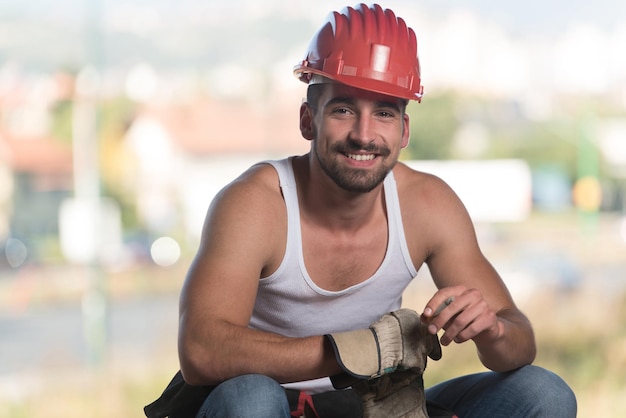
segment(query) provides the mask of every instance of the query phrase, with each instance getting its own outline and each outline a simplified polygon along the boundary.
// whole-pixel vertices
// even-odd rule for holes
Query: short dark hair
[[[320,96],[322,95],[325,84],[309,84],[307,88],[307,93],[306,100],[309,105],[313,110],[313,111],[317,111],[319,103]]]

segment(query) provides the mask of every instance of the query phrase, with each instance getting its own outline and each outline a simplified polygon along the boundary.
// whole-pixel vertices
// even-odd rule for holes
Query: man
[[[200,247],[185,282],[180,301],[179,353],[182,375],[189,385],[216,385],[196,415],[200,417],[290,417],[286,392],[303,394],[334,393],[347,397],[335,403],[339,409],[352,391],[335,392],[329,377],[348,371],[340,356],[339,337],[370,327],[401,307],[402,292],[426,262],[438,290],[412,322],[423,322],[433,336],[442,330],[441,344],[474,342],[481,362],[493,372],[459,378],[428,389],[425,396],[463,416],[535,416],[566,417],[576,416],[575,396],[563,381],[552,373],[532,365],[536,350],[531,324],[514,303],[500,277],[480,251],[469,215],[453,191],[439,178],[413,170],[398,161],[399,153],[409,142],[409,116],[404,112],[408,100],[421,100],[422,93],[415,35],[402,19],[376,5],[362,5],[332,13],[311,42],[306,58],[295,69],[295,74],[308,85],[307,100],[300,108],[300,131],[311,146],[309,154],[253,166],[215,196],[207,215]],[[373,371],[372,377],[411,367],[398,359],[391,367]],[[377,334],[376,350],[390,343]]]

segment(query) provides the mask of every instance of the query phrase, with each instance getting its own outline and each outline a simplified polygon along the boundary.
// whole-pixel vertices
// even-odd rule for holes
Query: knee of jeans
[[[203,407],[202,416],[220,416],[245,417],[249,416],[260,417],[276,417],[289,416],[289,406],[284,390],[277,381],[267,376],[255,374],[249,374],[236,377],[228,380],[217,386],[209,396]]]
[[[238,384],[240,387],[240,391],[245,391],[248,395],[263,399],[267,399],[279,401],[283,401],[286,397],[284,389],[277,381],[267,376],[258,374],[240,375]]]
[[[523,375],[523,381],[529,395],[528,401],[534,403],[538,409],[550,414],[555,417],[576,417],[577,405],[576,397],[573,391],[563,379],[554,373],[550,371],[537,366],[527,366],[520,370]]]

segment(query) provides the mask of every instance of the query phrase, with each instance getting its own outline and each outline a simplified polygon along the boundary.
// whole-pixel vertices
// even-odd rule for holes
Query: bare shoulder
[[[440,178],[432,174],[425,172],[413,169],[402,163],[398,163],[394,169],[394,175],[396,179],[400,200],[404,207],[410,208],[415,206],[419,208],[433,205],[432,206],[440,208],[450,205],[455,206],[461,203],[456,194],[448,184]]]
[[[267,164],[257,164],[247,170],[221,190],[214,198],[209,208],[204,225],[199,255],[205,260],[209,260],[216,266],[228,260],[237,265],[236,257],[245,254],[253,267],[263,271],[271,270],[281,259],[286,238],[286,208],[280,189],[278,175],[275,169]]]
[[[210,208],[210,212],[222,212],[224,209],[229,215],[231,214],[239,217],[244,214],[250,215],[255,214],[251,220],[253,220],[263,216],[263,214],[272,215],[266,211],[280,210],[284,205],[280,189],[278,174],[270,164],[259,163],[252,166],[223,188],[215,197]]]
[[[425,260],[443,246],[447,246],[451,242],[459,242],[459,237],[463,237],[468,239],[467,245],[474,245],[471,241],[474,236],[473,225],[465,207],[457,195],[449,185],[440,178],[432,174],[415,170],[399,162],[394,169],[405,235],[412,255],[416,264]]]

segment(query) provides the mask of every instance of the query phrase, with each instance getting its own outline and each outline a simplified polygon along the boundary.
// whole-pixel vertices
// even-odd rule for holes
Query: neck
[[[327,228],[347,231],[360,229],[366,226],[379,215],[385,213],[383,184],[379,185],[370,192],[364,193],[346,191],[329,178],[315,160],[308,155],[294,158],[294,169],[300,205],[301,218]]]

